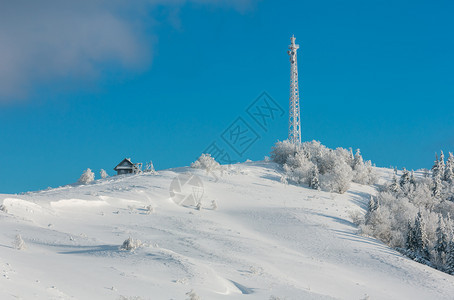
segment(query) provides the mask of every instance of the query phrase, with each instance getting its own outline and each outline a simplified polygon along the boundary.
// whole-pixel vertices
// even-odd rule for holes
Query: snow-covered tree
[[[438,154],[436,154],[436,156],[433,167],[432,168],[432,178],[440,177],[440,179],[443,179],[445,175],[445,168],[444,155],[442,151],[441,150],[440,158],[438,158]]]
[[[103,169],[101,169],[100,172],[100,177],[103,178],[103,179],[108,177],[108,176],[107,172]]]
[[[353,170],[355,170],[359,167],[363,165],[363,159],[360,152],[360,149],[357,149],[354,157],[353,166]]]
[[[444,180],[450,183],[454,183],[454,156],[452,152],[449,152],[449,154],[445,168]]]
[[[409,182],[414,189],[416,186],[416,182],[414,172],[414,170],[411,171],[410,180]]]
[[[451,239],[448,245],[446,256],[446,262],[444,270],[446,273],[454,275],[454,240]]]
[[[441,177],[441,175],[442,174],[438,173],[437,174],[433,179],[432,191],[433,197],[437,198],[437,199],[441,197],[442,188],[443,188]]]
[[[397,177],[395,173],[393,173],[393,176],[391,184],[390,184],[388,189],[390,189],[388,190],[394,193],[398,193],[396,192],[400,191],[400,185],[398,184]]]
[[[438,217],[439,218],[438,223],[438,225],[436,231],[436,243],[434,247],[434,249],[436,254],[436,258],[437,264],[442,267],[445,263],[446,253],[448,249],[448,237],[446,225],[440,213]]]
[[[331,149],[327,148],[317,141],[306,142],[301,145],[296,146],[286,141],[282,142],[277,142],[272,151],[272,159],[283,166],[284,174],[281,178],[281,182],[292,182],[298,184],[304,184],[316,188],[319,186],[321,190],[339,193],[345,192],[349,187],[351,181],[357,182],[361,184],[371,184],[376,182],[376,177],[375,172],[370,161],[364,162],[358,150],[356,157],[351,152],[343,148]],[[353,165],[356,166],[356,170],[351,169]],[[318,179],[316,175],[318,169]]]
[[[406,195],[408,195],[410,193],[411,189],[411,176],[409,171],[404,168],[403,171],[402,175],[399,182],[402,192]]]
[[[418,258],[421,258],[429,261],[430,257],[428,246],[428,241],[426,229],[426,226],[422,215],[419,211],[415,220],[414,230],[413,232],[416,245],[416,254]]]
[[[415,238],[414,232],[414,228],[410,221],[408,221],[407,228],[407,233],[405,246],[407,250],[409,250],[412,254],[416,252],[417,248],[417,244]]]
[[[446,227],[447,234],[448,238],[448,240],[452,240],[450,239],[454,238],[453,225],[454,225],[451,219],[451,215],[449,211],[446,215],[446,218],[444,220]]]
[[[400,183],[401,188],[403,188],[409,184],[410,182],[410,173],[404,167],[401,175],[399,185]]]
[[[83,184],[87,184],[93,181],[94,181],[95,175],[91,170],[90,168],[87,168],[83,173],[79,179],[78,182]]]
[[[347,162],[352,168],[353,170],[354,166],[354,156],[352,148],[350,146],[349,150]]]
[[[357,164],[353,172],[353,182],[354,182],[362,184],[372,184],[376,182],[376,176],[371,163],[370,161],[367,161],[361,164]]]
[[[311,178],[309,186],[313,189],[320,190],[319,173],[318,168],[315,164],[312,169]]]
[[[368,224],[372,223],[371,222],[371,214],[372,214],[376,211],[379,206],[379,204],[376,198],[371,195],[368,204],[368,208],[365,217],[365,222]]]
[[[298,151],[299,147],[287,140],[283,141],[278,141],[272,149],[271,155],[271,159],[275,162],[282,165],[286,163],[288,158],[295,155]]]
[[[439,161],[439,171],[441,176],[439,177],[444,178],[445,170],[445,166],[444,155],[443,151],[441,151]]]
[[[353,178],[353,174],[350,167],[343,161],[338,161],[331,172],[320,176],[321,182],[321,186],[322,190],[343,194],[350,188],[350,184]]]
[[[432,173],[432,176],[435,177],[438,172],[439,174],[439,162],[438,155],[436,152],[435,157],[434,163],[431,169]]]
[[[359,225],[362,234],[371,235],[418,261],[448,272],[454,272],[454,244],[451,244],[453,237],[453,224],[450,215],[454,213],[454,201],[446,201],[454,198],[453,184],[442,179],[442,173],[437,171],[443,168],[443,154],[440,159],[436,156],[436,163],[432,170],[432,176],[416,177],[404,169],[401,179],[397,182],[397,178],[393,178],[389,186],[379,192],[375,200],[371,200],[364,219],[364,223]],[[446,163],[444,175],[449,174],[450,163]]]

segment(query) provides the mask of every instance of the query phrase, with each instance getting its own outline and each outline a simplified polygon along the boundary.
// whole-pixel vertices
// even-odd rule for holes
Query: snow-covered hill
[[[373,187],[354,184],[347,193],[340,195],[280,183],[279,166],[270,162],[252,162],[232,166],[223,174],[208,174],[204,171],[187,168],[160,171],[158,175],[147,174],[112,177],[85,186],[71,186],[20,195],[0,195],[0,201],[8,212],[0,212],[0,299],[187,299],[191,290],[203,299],[390,299],[452,299],[454,294],[454,277],[412,261],[374,239],[358,235],[350,216],[356,212],[364,212],[370,194],[375,192]],[[170,196],[169,189],[174,178],[187,172],[196,174],[203,183],[202,209],[198,210],[191,206],[178,206]],[[144,244],[133,252],[118,249],[128,237],[141,240]],[[27,249],[17,251],[12,244],[18,233],[23,238]],[[185,185],[180,193],[201,195],[201,189]],[[382,181],[388,179],[392,170],[377,169]],[[212,209],[211,204],[214,199],[218,209]],[[149,213],[148,205],[154,208],[154,212]]]

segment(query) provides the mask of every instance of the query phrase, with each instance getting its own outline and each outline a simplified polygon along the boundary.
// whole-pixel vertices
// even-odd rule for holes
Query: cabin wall
[[[117,170],[117,175],[129,174],[133,173],[132,169],[125,170],[123,169],[119,169],[121,170]]]

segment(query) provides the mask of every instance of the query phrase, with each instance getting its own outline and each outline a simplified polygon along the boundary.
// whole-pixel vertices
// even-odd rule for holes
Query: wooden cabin
[[[130,158],[126,158],[118,164],[114,169],[116,172],[117,170],[117,175],[119,175],[135,173],[136,168],[134,164],[132,163]]]

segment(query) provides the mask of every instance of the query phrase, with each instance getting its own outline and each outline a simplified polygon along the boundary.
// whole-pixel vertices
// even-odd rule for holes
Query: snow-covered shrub
[[[359,152],[354,157],[352,152],[343,148],[331,149],[324,146],[318,141],[306,142],[300,145],[295,145],[286,140],[282,142],[278,141],[272,149],[272,159],[283,166],[286,179],[298,184],[306,184],[315,189],[339,193],[343,193],[348,190],[351,180],[363,184],[372,184],[376,182],[376,176],[370,161],[364,162]]]
[[[192,290],[189,292],[185,294],[188,296],[187,300],[200,300],[201,298],[196,294],[194,290]]]
[[[353,182],[359,183],[362,184],[372,184],[376,183],[377,179],[377,177],[372,167],[371,161],[367,161],[355,166],[353,174]]]
[[[5,212],[3,213],[8,213],[8,211],[5,205],[3,204],[1,204],[0,207],[0,211]]]
[[[103,179],[107,178],[108,176],[107,172],[103,169],[101,169],[100,172],[100,177]]]
[[[285,185],[288,185],[288,179],[286,174],[282,174],[284,175],[281,175],[280,180],[281,183]]]
[[[309,160],[303,152],[298,152],[293,155],[289,157],[283,167],[286,174],[288,178],[295,182],[299,184],[308,184],[309,186],[313,173],[314,167],[315,167],[314,163]]]
[[[324,174],[320,175],[321,189],[325,191],[335,192],[340,194],[344,193],[349,189],[353,176],[351,169],[345,162],[341,161],[336,161],[332,169]]]
[[[287,140],[283,140],[285,141],[278,141],[272,149],[271,155],[271,159],[275,162],[279,164],[283,164],[286,163],[287,159],[292,156],[294,156],[299,148]]]
[[[140,240],[134,239],[130,237],[126,240],[125,240],[120,248],[121,250],[132,251],[142,246],[142,242]]]
[[[154,213],[154,211],[155,211],[153,206],[151,205],[147,205],[145,209],[146,209],[146,214],[148,215]]]
[[[365,220],[364,215],[362,212],[363,211],[353,210],[355,211],[350,211],[349,214],[350,218],[351,218],[353,223],[359,226],[360,225],[364,224]]]
[[[205,169],[203,170],[209,171],[221,168],[220,164],[209,154],[202,154],[196,161],[191,164],[192,169],[193,168],[200,169]]]
[[[13,245],[14,249],[19,250],[24,250],[26,247],[25,243],[22,238],[21,235],[17,234],[13,243]]]
[[[216,210],[218,207],[216,200],[212,200],[211,204],[211,208],[212,210]]]
[[[91,170],[90,168],[87,168],[83,173],[79,179],[78,182],[83,184],[87,184],[93,181],[94,181],[95,175]]]
[[[144,172],[155,174],[156,172],[152,161],[150,161],[146,163],[145,171]]]

